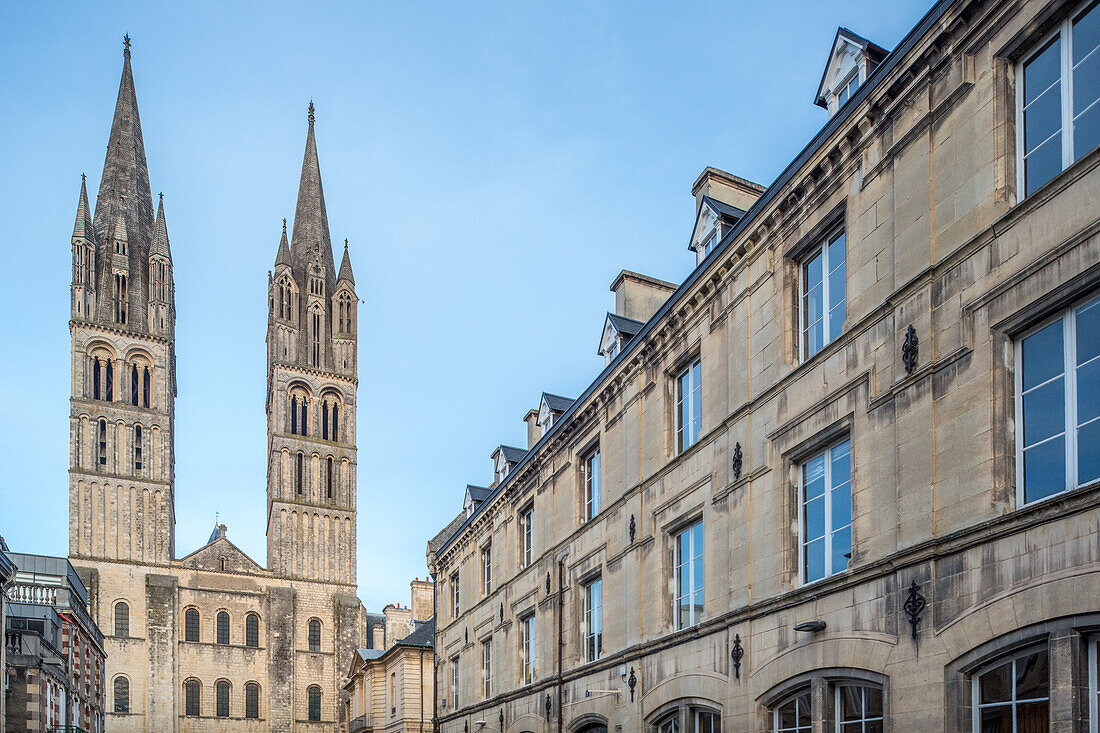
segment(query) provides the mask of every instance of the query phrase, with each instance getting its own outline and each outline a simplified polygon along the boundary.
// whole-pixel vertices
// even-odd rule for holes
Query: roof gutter
[[[576,411],[579,405],[596,391],[611,372],[639,345],[655,326],[696,283],[707,269],[704,265],[714,260],[730,246],[732,242],[745,231],[827,139],[841,127],[882,79],[897,67],[900,62],[942,17],[950,7],[965,0],[939,0],[883,61],[878,65],[845,106],[845,110],[838,111],[752,205],[745,214],[722,239],[719,244],[673,293],[618,355],[555,422],[550,431],[543,435],[496,488],[437,551],[436,556],[442,555],[495,497],[511,485],[514,479],[538,451]]]

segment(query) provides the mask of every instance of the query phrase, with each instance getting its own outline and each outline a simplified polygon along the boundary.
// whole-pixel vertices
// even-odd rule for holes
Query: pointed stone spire
[[[159,196],[159,201],[154,230],[154,235],[152,245],[150,251],[150,255],[162,255],[171,261],[171,255],[164,211],[163,196],[163,192]]]
[[[127,252],[129,249],[130,240],[126,222],[126,217],[122,208],[118,207],[115,211],[114,221],[111,228],[111,244],[115,241],[123,242],[127,243]]]
[[[352,286],[354,289],[354,278],[351,265],[348,247],[348,241],[346,238],[343,256],[337,280],[347,280]]]
[[[308,110],[308,129],[291,242],[291,252],[295,273],[300,282],[305,282],[306,267],[311,252],[319,251],[320,259],[326,270],[326,291],[333,292],[335,269],[314,133],[314,108],[311,100]]]
[[[86,185],[86,177],[83,173],[81,176],[82,182],[73,234],[74,239],[80,237],[85,238],[91,241],[95,242],[94,230],[91,217],[91,212],[88,200]]]
[[[277,256],[275,263],[276,267],[283,265],[293,267],[293,262],[287,236],[287,221],[284,217],[282,227],[282,234],[278,249]]]
[[[121,203],[131,229],[132,243],[144,250],[152,243],[153,215],[149,179],[130,59],[129,36],[125,40],[124,63],[97,201],[94,222],[96,234],[100,242],[105,241],[113,209]]]

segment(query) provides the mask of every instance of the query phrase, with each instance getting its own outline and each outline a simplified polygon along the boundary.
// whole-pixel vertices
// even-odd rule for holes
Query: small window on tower
[[[295,481],[297,494],[301,495],[303,491],[303,463],[304,459],[303,454],[299,452],[296,455],[296,462]]]
[[[151,399],[151,379],[149,367],[145,367],[143,379],[143,405],[146,409],[150,407]]]
[[[107,441],[107,429],[106,420],[100,418],[99,423],[98,461],[101,466],[106,466],[107,460],[107,451],[106,447]]]
[[[327,471],[326,480],[327,498],[330,499],[333,497],[334,471],[334,461],[331,456],[327,458]]]
[[[93,388],[92,393],[93,399],[97,400],[101,398],[101,363],[97,356],[93,361],[93,372],[92,376],[93,382]]]
[[[131,372],[131,404],[135,406],[139,406],[138,395],[138,370],[136,365],[133,365]]]
[[[143,465],[142,454],[143,442],[142,429],[141,425],[134,425],[134,468],[136,472],[141,472]]]

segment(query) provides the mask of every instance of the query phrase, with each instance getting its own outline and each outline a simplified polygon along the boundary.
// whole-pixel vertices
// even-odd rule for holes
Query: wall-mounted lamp
[[[813,621],[805,622],[794,626],[794,630],[797,631],[813,633],[817,633],[825,630],[826,626],[826,622],[819,620],[815,620]]]

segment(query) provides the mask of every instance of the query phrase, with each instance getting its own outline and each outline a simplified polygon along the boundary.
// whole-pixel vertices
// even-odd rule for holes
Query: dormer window
[[[888,53],[877,45],[845,28],[840,28],[836,33],[829,58],[821,80],[815,100],[815,104],[827,109],[832,114],[836,114],[855,94],[862,83],[866,81],[877,66]]]
[[[639,332],[644,324],[638,321],[611,313],[608,313],[606,317],[598,353],[605,358],[605,364],[610,364],[627,343]]]
[[[851,76],[848,81],[844,83],[837,95],[836,109],[838,109],[846,103],[850,97],[854,95],[860,83],[860,75],[858,69]]]

